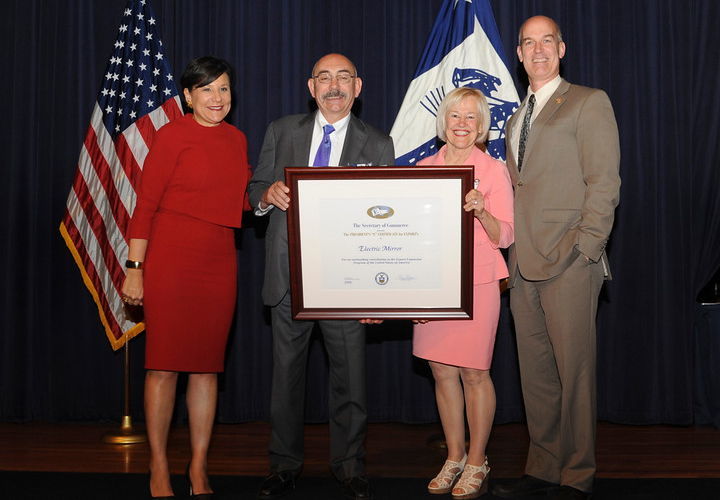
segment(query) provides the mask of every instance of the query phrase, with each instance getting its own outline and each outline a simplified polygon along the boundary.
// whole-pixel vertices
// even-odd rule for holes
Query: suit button
[[[525,184],[521,181],[518,181],[517,186],[522,186]]]

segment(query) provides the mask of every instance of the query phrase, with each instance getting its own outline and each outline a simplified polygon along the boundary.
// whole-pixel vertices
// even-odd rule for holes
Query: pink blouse
[[[508,276],[507,266],[499,248],[506,248],[512,244],[514,239],[513,194],[511,180],[507,169],[504,163],[493,158],[476,147],[472,152],[466,163],[474,166],[474,177],[479,183],[477,189],[484,197],[485,209],[497,219],[500,229],[499,241],[497,245],[491,241],[479,220],[474,219],[474,271],[473,284],[480,284],[498,280]],[[445,158],[447,146],[443,146],[436,154],[419,162],[418,166],[446,165]]]

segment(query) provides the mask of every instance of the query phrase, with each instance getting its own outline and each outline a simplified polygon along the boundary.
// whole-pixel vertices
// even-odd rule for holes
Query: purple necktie
[[[313,166],[319,167],[328,166],[330,157],[331,147],[330,134],[335,130],[332,125],[328,124],[323,127],[323,137],[316,154]]]

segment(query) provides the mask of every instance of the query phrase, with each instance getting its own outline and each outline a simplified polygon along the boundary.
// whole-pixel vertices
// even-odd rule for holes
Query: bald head
[[[546,16],[539,15],[527,19],[520,27],[518,35],[518,45],[522,44],[523,34],[523,30],[528,23],[532,21],[543,21],[548,23],[553,26],[553,30],[559,42],[562,42],[562,34],[559,26],[555,20]]]
[[[330,53],[323,56],[317,61],[313,67],[312,74],[311,76],[314,76],[318,74],[318,68],[327,64],[341,64],[348,68],[350,68],[353,75],[357,75],[357,71],[355,65],[348,58],[341,54],[335,53]]]

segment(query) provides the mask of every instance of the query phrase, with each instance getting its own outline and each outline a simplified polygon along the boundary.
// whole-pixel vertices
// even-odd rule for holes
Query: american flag
[[[60,231],[79,268],[85,283],[97,305],[101,321],[113,349],[117,349],[144,329],[144,325],[129,320],[119,291],[124,278],[124,263],[127,257],[126,230],[136,202],[136,188],[147,153],[157,129],[183,114],[172,72],[164,54],[157,21],[147,0],[130,0],[127,4],[81,151],[76,172]]]

